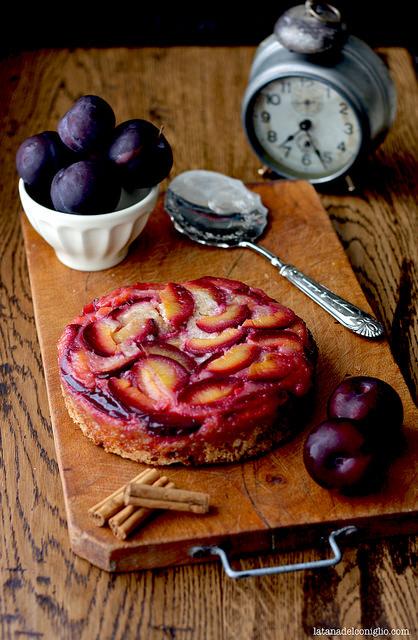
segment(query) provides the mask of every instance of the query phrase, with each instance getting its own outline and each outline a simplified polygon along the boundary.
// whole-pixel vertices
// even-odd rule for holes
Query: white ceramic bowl
[[[133,240],[139,236],[156,204],[159,191],[159,184],[150,189],[141,189],[130,193],[123,191],[117,208],[113,212],[95,215],[82,215],[59,212],[48,208],[38,203],[28,195],[23,179],[19,179],[19,192],[22,205],[27,217],[34,228],[55,251],[58,259],[68,267],[83,271],[96,271],[109,268],[119,263],[126,257],[129,247]]]

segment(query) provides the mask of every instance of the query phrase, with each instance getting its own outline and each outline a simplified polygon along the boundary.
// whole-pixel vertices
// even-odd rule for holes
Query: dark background
[[[158,0],[149,0],[145,2],[127,2],[115,0],[109,2],[93,3],[88,0],[78,3],[73,0],[62,0],[50,5],[41,1],[23,4],[13,0],[15,7],[9,3],[0,28],[0,51],[3,55],[23,50],[47,47],[158,46],[191,45],[255,45],[272,33],[277,18],[289,7],[298,4],[297,0],[290,1],[264,2],[260,0],[247,0],[241,3],[210,3],[192,4],[178,2],[164,3]],[[416,3],[403,0],[390,2],[371,0],[336,0],[332,3],[340,10],[350,32],[365,40],[372,46],[403,46],[416,53],[416,21],[411,14],[412,6]]]

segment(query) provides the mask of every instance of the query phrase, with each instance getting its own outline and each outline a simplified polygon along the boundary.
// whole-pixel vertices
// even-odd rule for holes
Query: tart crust
[[[95,445],[102,446],[106,452],[116,454],[122,457],[153,466],[164,466],[179,463],[189,466],[210,464],[233,463],[254,458],[271,450],[275,447],[287,441],[297,433],[303,425],[303,421],[310,408],[312,397],[311,393],[306,399],[300,399],[298,408],[290,401],[282,408],[281,415],[277,414],[274,424],[269,426],[261,424],[252,427],[250,433],[242,438],[236,437],[229,446],[215,445],[205,442],[191,450],[188,444],[182,447],[178,438],[173,442],[149,452],[139,433],[135,441],[127,442],[122,439],[116,442],[111,432],[102,426],[70,396],[62,386],[63,395],[69,415],[78,426],[86,437],[93,441]]]

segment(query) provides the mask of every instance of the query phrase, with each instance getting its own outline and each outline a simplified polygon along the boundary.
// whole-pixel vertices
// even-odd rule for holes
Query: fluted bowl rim
[[[29,194],[22,178],[19,178],[19,193],[24,210],[30,209],[30,214],[44,220],[46,216],[48,222],[52,224],[61,222],[75,228],[88,228],[101,226],[110,227],[120,223],[126,218],[130,218],[133,214],[137,214],[149,212],[149,208],[154,206],[154,201],[158,196],[160,185],[158,184],[152,187],[144,189],[139,189],[131,193],[125,192],[121,195],[135,200],[129,206],[121,208],[116,208],[115,211],[99,214],[77,214],[61,212],[47,207],[34,200]]]

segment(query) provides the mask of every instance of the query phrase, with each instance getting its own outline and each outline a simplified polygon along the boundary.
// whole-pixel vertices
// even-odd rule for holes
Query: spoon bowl
[[[200,170],[183,172],[169,184],[165,200],[165,207],[177,231],[201,244],[224,248],[237,247],[244,240],[254,242],[264,233],[268,219],[268,211],[262,203],[260,196],[250,191],[239,181],[215,172]]]

